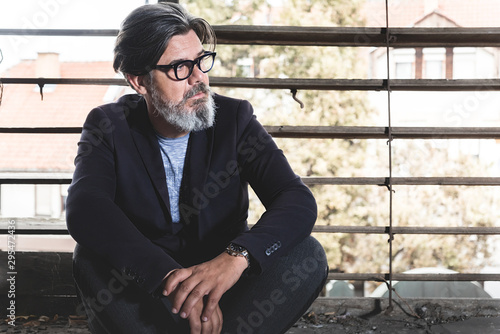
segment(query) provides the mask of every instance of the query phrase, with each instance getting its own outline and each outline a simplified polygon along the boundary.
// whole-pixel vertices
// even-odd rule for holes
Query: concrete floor
[[[343,333],[372,334],[392,334],[396,333],[421,334],[447,334],[452,333],[475,334],[500,334],[500,316],[498,317],[478,317],[452,322],[441,324],[429,324],[425,321],[396,319],[389,317],[380,317],[367,320],[354,317],[348,317],[334,323],[320,323],[316,324],[300,321],[285,334],[320,334]],[[60,321],[52,323],[41,323],[37,325],[29,322],[18,322],[17,327],[12,327],[5,324],[0,325],[0,333],[16,333],[20,334],[29,333],[42,333],[65,334],[69,333],[78,334],[90,334],[90,332],[85,324],[70,324],[69,319],[61,319]]]
[[[472,334],[500,334],[500,299],[409,299],[402,301],[394,301],[390,313],[387,299],[363,298],[351,298],[347,299],[333,298],[318,298],[308,312],[285,334],[320,334],[343,333],[372,334],[398,334],[402,333],[415,334],[447,334],[451,333]],[[21,318],[16,320],[16,327],[9,326],[6,322],[0,324],[0,333],[48,333],[61,334],[65,333],[90,334],[85,320],[74,316],[53,318],[31,316],[25,319]]]
[[[496,317],[476,317],[458,321],[439,324],[436,323],[432,324],[424,320],[416,319],[399,319],[386,316],[379,316],[371,319],[363,319],[355,317],[347,318],[335,323],[304,324],[302,321],[297,322],[296,327],[291,328],[286,334],[320,334],[343,333],[372,334],[446,334],[456,333],[469,334],[500,334],[500,316]]]
[[[392,334],[396,333],[421,334],[448,334],[452,333],[473,334],[500,334],[500,316],[496,317],[478,317],[452,322],[441,324],[429,324],[425,321],[417,320],[404,320],[383,316],[374,318],[368,320],[355,317],[346,317],[336,322],[315,324],[306,322],[301,320],[285,334],[320,334],[343,333],[372,334]],[[37,325],[30,321],[22,322],[18,322],[17,327],[12,327],[5,324],[0,325],[0,333],[15,333],[22,334],[26,333],[81,334],[90,334],[90,332],[84,323],[72,323],[67,319],[60,319],[60,321],[49,323],[41,323]]]

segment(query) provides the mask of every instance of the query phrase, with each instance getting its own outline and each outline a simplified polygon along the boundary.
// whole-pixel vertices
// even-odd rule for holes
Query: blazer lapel
[[[131,132],[134,143],[141,157],[142,161],[157,192],[164,204],[166,209],[170,216],[170,207],[168,191],[166,183],[166,177],[158,142],[153,128],[147,116],[147,112],[145,102],[143,108],[140,107],[132,112],[134,120],[131,124]]]
[[[199,235],[200,230],[199,223],[199,213],[208,203],[209,199],[205,193],[204,187],[207,177],[210,165],[213,146],[214,129],[211,128],[204,131],[194,132],[190,134],[190,144],[188,149],[186,162],[183,175],[181,197],[181,215],[186,228],[195,235]]]

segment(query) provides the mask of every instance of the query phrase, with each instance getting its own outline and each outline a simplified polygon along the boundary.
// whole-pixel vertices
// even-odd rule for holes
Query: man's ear
[[[145,75],[138,76],[130,74],[126,74],[126,76],[127,80],[134,90],[138,93],[144,96],[147,92],[147,90],[144,84],[145,79]]]

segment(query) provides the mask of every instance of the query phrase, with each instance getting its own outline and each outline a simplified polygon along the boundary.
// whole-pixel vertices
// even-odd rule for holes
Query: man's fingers
[[[217,307],[217,308],[212,314],[211,318],[207,321],[201,323],[202,329],[202,334],[220,334],[222,330],[223,319],[222,318],[222,312],[221,312],[219,307]]]
[[[199,301],[197,305],[193,308],[191,316],[188,318],[190,327],[190,334],[220,334],[222,330],[222,313],[219,307],[208,321],[204,322],[200,321],[200,315],[203,308],[203,302]]]
[[[183,298],[183,303],[178,307],[182,307],[180,311],[180,315],[183,319],[189,317],[192,308],[198,303],[202,300],[206,293],[206,290],[204,289],[202,284],[196,285],[198,286],[192,287],[187,285],[187,280],[179,286],[178,290],[182,297],[179,297],[179,299]],[[177,303],[177,296],[176,301]],[[177,304],[174,305],[178,306]]]
[[[204,284],[199,284],[190,291],[188,296],[185,298],[184,302],[180,311],[180,315],[182,318],[186,318],[190,316],[192,308],[200,302],[203,302],[203,311],[200,317],[202,322],[206,322],[212,319],[214,311],[218,308],[218,304],[220,299],[222,295],[219,291],[213,290],[209,293]],[[183,282],[179,288],[182,292],[184,283]]]
[[[212,332],[208,332],[211,333],[220,334],[222,330],[223,320],[222,312],[219,306],[218,305],[212,314],[212,317],[210,321],[207,322],[212,322]]]
[[[203,312],[201,317],[202,321],[208,321],[213,316],[213,312],[215,312],[219,306],[218,306],[221,296],[214,293],[212,293],[207,296],[205,296],[205,300]]]
[[[200,314],[202,309],[202,305],[200,303],[193,311],[193,315],[189,318],[190,334],[198,334],[202,333],[202,323],[200,320]]]
[[[173,272],[167,276],[164,286],[163,290],[163,294],[166,296],[170,295],[177,287],[180,283],[186,279],[191,275],[191,271],[186,269],[178,269]]]
[[[190,334],[198,334],[202,333],[202,322],[195,318],[197,318],[198,317],[193,317],[193,319],[190,319],[189,323],[190,327]]]

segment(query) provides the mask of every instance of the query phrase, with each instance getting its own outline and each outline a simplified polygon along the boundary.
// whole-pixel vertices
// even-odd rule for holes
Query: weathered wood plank
[[[224,25],[213,25],[219,44],[280,45],[315,46],[344,46],[361,47],[374,46],[381,47],[386,45],[386,29],[382,27],[332,27],[288,26]],[[493,46],[500,46],[500,28],[460,28],[456,27],[438,28],[395,28],[389,27],[389,44],[394,47],[436,47],[453,46],[457,47],[472,46],[478,47]],[[115,36],[119,33],[117,29],[0,29],[0,35],[21,35],[26,36],[33,35],[56,36]]]
[[[500,273],[494,274],[471,274],[467,273],[447,274],[414,274],[394,273],[391,279],[398,281],[500,281]],[[340,273],[330,272],[328,275],[328,279],[335,280],[351,280],[374,281],[380,281],[389,280],[389,273]]]
[[[423,226],[392,226],[392,234],[423,234],[446,235],[500,235],[500,227],[445,227]],[[389,226],[337,226],[315,225],[312,232],[325,233],[342,233],[375,234],[385,234],[389,233]]]
[[[210,77],[210,83],[212,87],[231,87],[236,88],[304,90],[359,91],[386,91],[388,88],[388,83],[386,79],[304,79],[282,78],[249,78],[227,77]],[[441,79],[391,79],[390,86],[391,91],[496,91],[500,90],[500,79],[459,79],[455,80]],[[51,84],[74,85],[111,85],[124,86],[128,85],[124,79],[106,78],[95,78],[91,79],[85,78],[1,78],[2,84],[29,84],[46,85]]]
[[[15,252],[15,275],[16,298],[20,296],[31,296],[35,295],[42,296],[71,296],[76,294],[72,276],[72,253],[54,252]],[[9,283],[7,280],[11,275],[7,274],[13,270],[7,270],[7,252],[0,252],[0,295],[6,295],[10,288]]]
[[[24,178],[20,177],[22,178],[0,178],[0,184],[70,184],[72,179],[68,178],[53,178],[49,177],[45,178]]]
[[[265,128],[272,136],[279,138],[312,138],[335,139],[388,139],[389,127],[363,126],[275,126],[266,125]],[[398,139],[491,139],[500,138],[500,127],[391,127],[391,134],[393,138]],[[81,133],[82,127],[0,127],[0,133],[53,134],[77,134]]]
[[[22,218],[10,219],[0,218],[0,234],[7,234],[9,230],[9,226],[11,226],[13,221],[15,229],[15,235],[69,235],[66,224],[65,220],[57,219],[29,218]]]
[[[82,131],[82,127],[25,127],[0,127],[0,133],[14,133],[35,134],[80,134]]]
[[[210,77],[210,86],[219,87],[248,88],[275,89],[320,90],[350,91],[352,90],[363,91],[386,91],[388,86],[387,79],[300,79],[286,78],[282,79],[272,78],[247,78],[225,77]],[[390,91],[491,91],[500,90],[500,79],[458,79],[454,80],[442,79],[390,79]]]
[[[390,179],[392,185],[431,185],[454,186],[496,186],[500,185],[500,177],[394,177]],[[302,177],[304,183],[311,186],[316,185],[370,185],[385,186],[389,185],[389,177]],[[0,178],[0,184],[71,184],[71,178],[51,178],[50,176],[46,178]]]
[[[311,138],[334,139],[388,139],[389,127],[353,126],[265,126],[266,130],[274,137],[281,138]],[[500,138],[500,127],[391,127],[391,134],[394,139],[493,139]]]
[[[394,177],[390,179],[392,185],[431,185],[454,186],[496,186],[500,185],[500,177]],[[389,177],[303,177],[302,179],[304,183],[311,186],[314,185],[372,185],[385,186],[389,185]]]
[[[113,78],[1,78],[2,83],[7,84],[28,84],[47,85],[51,84],[72,85],[95,85],[118,86],[127,86],[128,84],[125,79]]]
[[[82,309],[78,302],[72,276],[72,253],[36,252],[15,252],[15,275],[10,274],[11,271],[7,271],[7,252],[0,252],[0,305],[7,307],[11,300],[15,301],[16,315],[28,315],[32,314],[41,315],[50,315],[57,314],[65,316],[75,314],[79,308]],[[13,288],[15,293],[14,298],[10,298],[8,294]],[[14,286],[9,285],[11,281],[14,282]]]
[[[34,315],[42,316],[40,315],[52,316],[57,315],[61,316],[78,315],[83,315],[84,310],[83,305],[80,304],[76,295],[66,296],[32,296],[22,295],[16,297],[15,301],[16,305],[16,314],[21,316]],[[10,301],[6,296],[2,295],[0,298],[0,304],[4,311]]]
[[[392,226],[392,234],[423,234],[446,235],[500,235],[500,227],[463,227],[459,226],[451,227],[421,226]],[[35,219],[28,220],[16,220],[16,235],[67,235],[68,233],[65,223],[60,221],[46,222],[36,222]],[[349,233],[372,234],[385,234],[389,233],[389,226],[329,226],[316,224],[313,229],[313,232],[320,233]],[[0,234],[6,234],[8,230],[9,221],[5,220],[0,220]],[[249,226],[252,227],[251,223]]]
[[[278,45],[319,46],[350,46],[354,47],[371,46],[386,47],[386,29],[379,27],[307,27],[285,26],[232,26],[214,26],[219,44]],[[391,28],[389,30],[390,45],[394,47],[479,46],[500,46],[500,29],[496,28]]]

